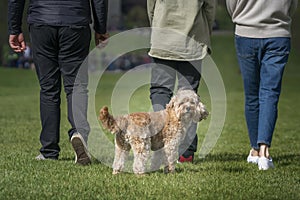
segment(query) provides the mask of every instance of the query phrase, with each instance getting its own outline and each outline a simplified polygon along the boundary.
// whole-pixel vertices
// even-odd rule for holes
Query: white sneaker
[[[40,154],[34,158],[37,160],[46,160],[46,158],[41,154]]]
[[[252,156],[251,154],[252,150],[251,149],[247,158],[247,162],[250,163],[258,164],[258,162],[259,156]]]
[[[40,161],[41,160],[58,160],[58,158],[56,157],[51,157],[47,158],[43,156],[44,155],[40,153],[39,155],[35,157],[35,159]]]
[[[260,170],[267,170],[271,168],[274,168],[274,166],[271,156],[269,159],[265,157],[259,157],[258,162],[259,171]]]

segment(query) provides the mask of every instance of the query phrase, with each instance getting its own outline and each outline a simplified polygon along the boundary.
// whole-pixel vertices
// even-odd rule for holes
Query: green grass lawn
[[[267,171],[259,171],[257,166],[246,163],[246,158],[250,148],[245,124],[243,108],[243,90],[241,76],[238,70],[232,36],[214,36],[212,45],[214,49],[213,57],[222,75],[225,85],[227,100],[227,109],[225,125],[216,145],[210,153],[203,160],[196,157],[195,164],[185,164],[177,165],[177,173],[165,175],[160,171],[141,177],[139,177],[127,172],[113,177],[111,168],[95,160],[91,166],[83,167],[74,164],[74,155],[66,132],[70,128],[66,118],[66,107],[64,97],[62,106],[61,141],[60,139],[61,152],[59,161],[37,161],[33,158],[38,155],[40,146],[39,139],[40,128],[39,113],[39,88],[36,77],[35,72],[27,70],[0,68],[0,173],[0,199],[161,199],[300,199],[300,128],[299,124],[300,114],[298,110],[300,106],[299,90],[300,70],[299,65],[300,61],[299,54],[292,52],[284,77],[279,108],[279,115],[271,149],[271,153],[276,169]],[[107,73],[102,78],[96,93],[96,114],[101,106],[105,104],[109,105],[112,88],[122,75],[121,73]],[[134,111],[149,109],[149,94],[148,87],[144,86],[135,92],[130,102],[130,109]],[[210,121],[209,120],[200,123],[199,132],[199,149]],[[209,94],[204,83],[202,83],[199,93],[210,109]]]

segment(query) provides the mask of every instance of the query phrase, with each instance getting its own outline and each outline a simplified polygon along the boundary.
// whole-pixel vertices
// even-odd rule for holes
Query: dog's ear
[[[175,98],[174,96],[173,96],[170,101],[166,106],[166,109],[169,110],[174,108]]]
[[[107,106],[103,106],[100,110],[99,113],[99,117],[98,117],[100,121],[105,119],[108,115],[109,114],[108,111],[108,107]]]
[[[171,110],[175,112],[176,117],[179,119],[181,115],[181,110],[178,104],[177,102],[176,104],[176,100],[177,96],[173,96],[170,101],[166,106],[166,109],[169,113]]]
[[[202,119],[206,119],[208,117],[209,113],[206,108],[204,104],[200,101],[199,102],[197,106],[195,115],[193,119],[193,121],[197,123],[198,121],[199,123]]]

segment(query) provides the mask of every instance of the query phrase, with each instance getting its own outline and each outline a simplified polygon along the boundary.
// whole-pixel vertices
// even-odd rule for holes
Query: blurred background
[[[145,27],[149,26],[146,7],[146,0],[109,0],[109,6],[108,29],[110,33],[116,33],[121,31],[138,27]],[[4,0],[0,0],[0,7],[2,8],[2,12],[0,12],[0,20],[1,18],[0,27],[0,67],[13,67],[29,69],[33,69],[30,51],[30,46],[29,46],[28,51],[23,54],[17,54],[11,51],[8,45],[7,16],[7,5],[8,1]],[[214,33],[221,34],[232,34],[234,29],[233,25],[229,16],[227,12],[225,4],[225,0],[218,0],[217,6],[216,19],[214,27]],[[298,6],[297,12],[293,19],[293,37],[292,42],[295,53],[300,53],[300,6]],[[25,10],[23,20],[23,31],[25,35],[27,43],[30,45],[29,41],[28,36],[28,30],[26,22],[26,12]]]

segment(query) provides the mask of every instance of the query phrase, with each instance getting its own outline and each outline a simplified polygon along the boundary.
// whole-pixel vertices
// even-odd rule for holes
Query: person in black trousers
[[[29,4],[27,22],[29,26],[30,39],[32,44],[33,58],[40,87],[40,115],[42,128],[40,136],[40,141],[42,145],[40,153],[36,158],[37,160],[54,159],[58,159],[60,151],[59,143],[60,135],[60,102],[61,84],[63,84],[67,99],[68,115],[68,119],[71,125],[71,129],[68,132],[70,140],[75,152],[75,163],[85,165],[91,163],[91,158],[88,152],[86,145],[90,128],[87,119],[87,111],[88,93],[87,89],[88,77],[87,66],[81,66],[89,51],[91,36],[90,24],[92,20],[91,14],[93,14],[96,46],[108,39],[108,35],[106,31],[107,11],[108,4],[107,0],[55,0],[51,1],[43,0],[31,0]],[[8,9],[9,43],[12,49],[16,52],[23,52],[25,49],[25,42],[21,26],[25,0],[8,0]]]
[[[147,0],[147,8],[149,20],[151,27],[151,47],[148,54],[153,58],[154,63],[151,69],[150,97],[152,105],[154,111],[158,111],[164,109],[169,102],[173,94],[177,82],[177,89],[189,89],[193,90],[197,93],[201,77],[201,67],[203,58],[211,53],[210,38],[215,16],[216,0],[191,0],[187,1],[177,0],[166,0],[162,1],[154,0]],[[197,123],[192,123],[191,127],[188,129],[186,137],[179,147],[179,157],[178,162],[193,162],[195,153],[197,149],[198,138],[196,133],[197,129]]]

